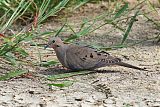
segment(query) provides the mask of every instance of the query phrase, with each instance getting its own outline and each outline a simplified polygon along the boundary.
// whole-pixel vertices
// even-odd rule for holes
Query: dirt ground
[[[43,78],[49,75],[53,75],[62,71],[58,71],[53,67],[48,68],[40,67],[33,68],[31,67],[27,68],[29,72],[33,72],[35,76],[34,78],[25,78],[21,77],[12,79],[7,81],[0,81],[0,107],[160,107],[160,44],[156,44],[155,40],[150,40],[134,46],[126,48],[124,48],[108,51],[112,55],[122,58],[124,62],[137,66],[148,69],[148,71],[143,71],[122,67],[118,66],[110,67],[104,67],[100,69],[103,71],[85,75],[81,75],[70,77],[64,79],[77,81],[70,86],[64,88],[52,87],[52,88],[47,85],[47,83],[54,83],[54,81],[50,81]],[[87,36],[80,39],[81,42],[89,43],[93,43],[98,45],[107,46],[120,42],[122,32],[116,30],[109,33],[107,32],[112,29],[110,26],[104,26],[91,34]],[[141,40],[146,38],[155,37],[160,33],[151,22],[147,21],[143,16],[139,16],[137,21],[134,25],[127,42],[132,43],[138,40]],[[103,4],[95,5],[97,4],[90,4],[74,13],[73,15],[68,16],[68,20],[71,25],[78,29],[82,19],[87,17],[92,18],[104,11]],[[62,25],[62,19],[50,19],[42,26],[42,30],[52,30],[56,29]],[[55,52],[51,49],[44,50],[43,48],[39,48],[42,55],[43,60],[51,60],[56,59]],[[31,56],[30,59],[33,60],[37,59],[37,52],[34,47],[28,47],[28,50]],[[0,65],[0,74],[4,73],[8,71],[9,65],[3,66],[6,64],[2,63]],[[69,32],[65,32],[62,37],[69,35]],[[79,11],[81,13],[79,16]]]

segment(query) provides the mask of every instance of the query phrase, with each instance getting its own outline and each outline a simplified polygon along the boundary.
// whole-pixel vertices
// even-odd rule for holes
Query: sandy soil
[[[150,40],[136,45],[131,47],[114,50],[108,52],[123,59],[127,63],[141,67],[146,67],[149,71],[143,71],[126,68],[117,66],[113,67],[108,67],[100,68],[104,71],[85,75],[81,75],[65,78],[68,80],[72,80],[76,81],[71,86],[63,88],[52,87],[52,90],[46,83],[53,83],[56,81],[49,81],[44,78],[49,75],[53,75],[62,71],[56,71],[55,67],[46,68],[42,67],[31,68],[33,67],[25,68],[34,74],[34,78],[25,78],[21,77],[12,79],[7,81],[0,81],[0,107],[65,107],[160,107],[160,44],[156,44],[154,40]],[[91,43],[104,46],[109,46],[118,42],[120,42],[122,32],[115,30],[109,33],[108,32],[113,28],[109,26],[105,26],[86,37],[82,37],[80,41],[90,44]],[[137,21],[134,25],[132,31],[128,40],[127,41],[128,43],[132,43],[138,40],[152,37],[156,37],[160,32],[159,30],[156,30],[155,26],[151,23],[146,21],[144,17],[140,16]],[[91,4],[90,7],[84,7],[76,12],[72,15],[68,17],[68,20],[71,25],[78,29],[81,22],[83,18],[89,17],[93,17],[104,11],[106,9],[102,9],[103,5],[102,6]],[[53,19],[55,20],[50,20],[42,26],[42,30],[52,30],[56,29],[62,25],[61,23],[63,23],[61,19]],[[55,52],[51,49],[44,50],[43,48],[39,48],[42,53],[42,57],[44,61],[56,59]],[[35,51],[35,47],[28,47],[28,52],[29,50],[32,59],[38,59],[37,55],[37,51]],[[11,66],[1,63],[0,73],[3,74],[10,70],[6,68],[12,68]],[[63,38],[71,34],[65,31]],[[81,12],[81,16],[78,16],[79,12]]]

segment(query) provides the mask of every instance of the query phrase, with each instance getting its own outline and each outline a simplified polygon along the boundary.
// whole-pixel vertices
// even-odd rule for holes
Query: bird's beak
[[[44,49],[48,48],[49,47],[48,43],[45,47],[44,45]]]

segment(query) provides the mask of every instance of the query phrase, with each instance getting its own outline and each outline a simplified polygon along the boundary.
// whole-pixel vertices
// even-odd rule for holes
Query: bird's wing
[[[68,65],[70,69],[93,69],[109,65],[112,65],[117,63],[121,61],[119,58],[115,58],[111,56],[107,53],[103,51],[100,51],[100,52],[94,49],[88,47],[75,45],[69,45],[68,49],[66,51],[66,59],[67,65]]]

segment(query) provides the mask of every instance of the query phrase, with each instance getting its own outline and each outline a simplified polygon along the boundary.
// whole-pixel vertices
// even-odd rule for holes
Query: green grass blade
[[[2,32],[9,26],[19,17],[25,12],[31,3],[32,2],[28,1],[26,2],[25,0],[21,0],[21,1],[18,6],[14,12],[5,24],[6,25],[2,25],[4,26],[0,29],[0,32]]]
[[[160,23],[159,22],[154,20],[153,18],[150,18],[145,14],[142,15],[147,19],[149,20],[147,21],[151,21],[156,27],[157,25],[157,28],[160,28]]]
[[[48,80],[55,80],[59,79],[66,78],[73,76],[86,74],[91,73],[96,71],[80,71],[78,72],[73,72],[61,74],[53,75],[47,77]]]
[[[128,9],[128,3],[124,3],[126,4],[115,14],[114,19],[119,18],[122,14],[123,13]]]
[[[55,16],[54,15],[65,7],[69,1],[70,0],[61,0],[63,1],[59,2],[60,3],[56,6],[50,9],[49,12],[47,12],[44,16],[39,18],[38,20],[38,24],[39,24],[49,17],[51,16]]]
[[[27,71],[21,70],[15,70],[17,71],[12,71],[8,73],[3,76],[0,76],[0,81],[9,80],[10,79],[21,75],[27,73]]]
[[[75,30],[74,32],[73,30],[70,26],[69,28],[73,31],[74,35],[65,40],[65,42],[69,42],[70,41],[78,38],[82,36],[85,36],[90,33],[91,29],[95,23],[95,19],[92,24],[87,27],[86,27],[82,30],[79,32],[75,34]]]
[[[61,83],[56,83],[48,84],[49,86],[53,86],[60,87],[60,88],[72,86],[71,85],[75,82],[71,81],[64,81]]]
[[[55,35],[56,38],[63,29],[66,24],[66,22],[57,32]]]
[[[58,64],[60,62],[56,61],[46,61],[48,62],[43,62],[42,61],[41,66],[46,67],[52,66]]]
[[[124,33],[123,38],[121,44],[123,44],[127,38],[129,34],[129,32],[130,32],[134,22],[135,22],[136,16],[138,15],[139,11],[137,11],[133,17],[131,19],[127,29],[126,30],[125,35]]]
[[[77,4],[77,5],[74,9],[74,10],[80,7],[90,1],[91,0],[79,0],[79,4]]]
[[[9,61],[12,65],[17,65],[16,59],[17,59],[15,55],[13,53],[9,52],[7,53],[6,53],[4,57],[5,57],[5,59]]]
[[[23,49],[19,47],[18,47],[14,50],[16,51],[22,55],[23,57],[27,57],[29,54]]]
[[[119,44],[121,45],[116,45],[108,47],[99,47],[99,49],[107,50],[111,50],[120,48],[124,48],[129,47],[127,45],[123,45]]]
[[[5,25],[7,16],[10,12],[12,10],[7,10],[4,15],[0,17],[0,21],[1,21],[0,25],[0,29],[3,29],[1,28]]]
[[[153,10],[158,14],[158,12],[155,7],[153,3],[152,4],[150,0],[147,0],[149,6],[147,7],[149,7]]]
[[[18,34],[13,36],[13,38],[16,38],[15,41],[11,42],[9,41],[8,43],[4,44],[4,45],[0,50],[0,56],[2,56],[9,52],[14,51],[12,50],[16,50],[14,49],[18,47],[17,46],[20,42],[24,40],[31,35],[29,34],[21,34],[21,32]]]
[[[50,0],[43,0],[41,7],[39,9],[38,17],[41,18],[43,17],[44,13],[45,13],[48,6],[49,6]]]

